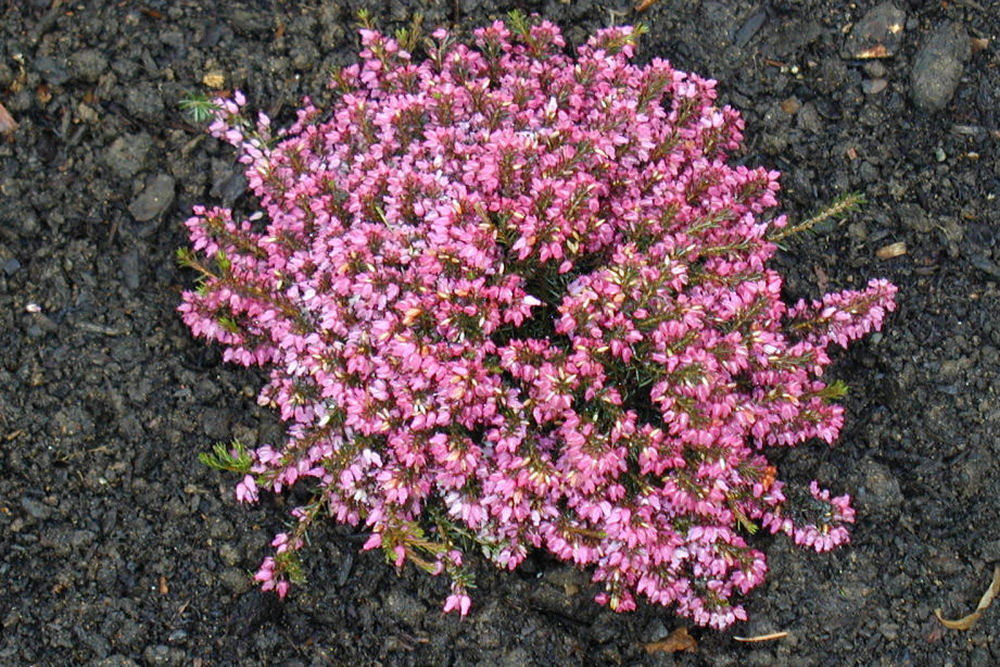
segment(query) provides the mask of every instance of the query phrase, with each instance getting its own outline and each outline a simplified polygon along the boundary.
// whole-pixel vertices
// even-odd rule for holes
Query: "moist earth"
[[[849,665],[990,665],[1000,663],[1000,609],[988,608],[969,631],[946,629],[933,610],[953,619],[973,611],[1000,560],[1000,245],[998,126],[1000,13],[994,0],[859,2],[816,0],[726,1],[654,0],[640,13],[631,0],[556,0],[532,2],[307,0],[283,2],[4,0],[0,10],[0,664],[181,665]],[[604,25],[643,22],[649,27],[637,53],[640,61],[656,57],[719,81],[720,102],[742,109],[748,129],[739,162],[782,170],[782,208],[795,223],[851,191],[868,200],[861,210],[791,240],[776,259],[790,301],[887,277],[899,286],[899,307],[882,331],[840,353],[830,375],[848,383],[846,426],[836,447],[813,443],[773,454],[784,476],[854,495],[858,516],[851,545],[819,555],[760,533],[750,539],[769,555],[769,579],[745,599],[750,620],[721,633],[691,626],[697,652],[672,652],[659,641],[688,624],[657,605],[618,615],[596,605],[587,575],[538,555],[513,574],[478,564],[473,612],[464,620],[440,612],[448,584],[406,568],[398,576],[379,554],[359,552],[366,536],[332,523],[312,532],[305,565],[308,581],[282,602],[253,588],[250,578],[297,499],[268,496],[251,508],[234,502],[234,477],[199,465],[197,454],[234,437],[251,446],[280,441],[283,429],[274,412],[255,405],[263,374],[221,362],[221,351],[189,336],[174,308],[196,277],[175,263],[192,203],[219,204],[254,210],[232,148],[211,138],[178,105],[191,93],[238,89],[280,124],[288,124],[304,94],[324,104],[329,71],[356,58],[356,12],[365,7],[386,32],[408,25],[419,15],[426,33],[444,25],[465,34],[517,7],[560,23],[572,45]],[[737,638],[778,632],[785,637],[751,644]]]

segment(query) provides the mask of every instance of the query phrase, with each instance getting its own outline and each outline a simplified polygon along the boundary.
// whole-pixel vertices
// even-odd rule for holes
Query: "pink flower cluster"
[[[675,70],[661,59],[642,67],[630,64],[635,37],[630,27],[604,29],[569,56],[559,30],[549,22],[516,20],[478,30],[470,47],[441,30],[419,64],[391,38],[363,29],[361,61],[334,77],[341,94],[325,112],[307,102],[293,126],[272,141],[266,117],[254,128],[241,117],[242,98],[221,102],[213,132],[238,146],[263,212],[237,222],[228,209],[198,208],[187,224],[205,279],[198,291],[184,293],[183,319],[196,335],[224,344],[226,360],[271,370],[259,402],[277,408],[289,427],[284,446],[259,448],[236,496],[255,502],[259,486],[278,492],[308,478],[315,500],[297,509],[294,535],[281,535],[256,578],[284,595],[290,553],[302,547],[304,530],[323,513],[372,532],[365,548],[381,548],[396,568],[408,562],[453,581],[444,609],[469,612],[471,579],[462,559],[473,548],[498,566],[513,569],[535,548],[592,571],[605,590],[596,599],[618,611],[634,609],[638,593],[702,624],[722,629],[747,614],[733,598],[762,583],[766,558],[745,541],[758,524],[821,552],[848,540],[844,524],[854,520],[847,496],[832,498],[814,482],[804,503],[792,507],[762,450],[818,438],[832,444],[844,422],[836,388],[822,381],[829,343],[843,344],[881,326],[896,289],[884,280],[789,308],[781,299],[782,277],[766,265],[776,249],[767,236],[786,221],[761,215],[776,204],[777,172],[726,164],[727,153],[739,147],[743,124],[736,110],[715,107],[714,82]]]

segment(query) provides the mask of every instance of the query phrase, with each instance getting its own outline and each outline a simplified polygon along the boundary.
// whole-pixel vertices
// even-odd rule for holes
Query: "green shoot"
[[[858,210],[865,202],[863,195],[855,192],[846,194],[839,197],[830,205],[807,219],[793,226],[774,231],[768,235],[768,241],[779,242],[791,236],[810,229],[819,223],[833,217],[838,217],[850,212]]]
[[[186,98],[182,99],[179,103],[180,108],[189,115],[195,123],[202,124],[212,119],[219,107],[209,96],[203,93],[189,93]]]
[[[249,473],[252,463],[252,459],[246,447],[236,439],[229,446],[224,443],[214,444],[212,452],[203,452],[198,455],[199,462],[211,468],[243,474]]]

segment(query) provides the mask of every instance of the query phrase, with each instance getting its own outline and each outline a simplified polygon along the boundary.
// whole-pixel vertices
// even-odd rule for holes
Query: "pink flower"
[[[236,487],[236,497],[237,501],[247,503],[253,503],[259,500],[257,484],[253,476],[248,473]]]
[[[239,502],[255,502],[262,487],[279,493],[306,480],[317,497],[292,511],[294,527],[278,535],[254,579],[285,597],[308,527],[322,515],[372,531],[362,549],[380,548],[394,567],[412,565],[453,580],[444,610],[469,613],[468,543],[498,567],[515,568],[534,547],[586,568],[605,589],[596,599],[619,612],[634,609],[638,593],[702,624],[721,629],[747,617],[735,600],[764,581],[766,559],[743,538],[751,521],[817,552],[845,543],[855,517],[847,496],[784,485],[763,448],[837,439],[845,420],[836,385],[827,385],[828,346],[848,344],[883,325],[894,304],[895,287],[884,280],[789,306],[782,301],[783,277],[767,265],[777,249],[768,238],[786,219],[766,214],[777,205],[778,172],[726,163],[742,141],[743,123],[736,111],[716,105],[715,83],[655,59],[643,67],[631,63],[635,33],[628,27],[604,29],[570,55],[556,26],[532,17],[524,35],[499,22],[477,31],[473,47],[438,29],[426,62],[416,62],[396,41],[372,29],[362,30],[361,62],[339,71],[331,85],[341,91],[327,112],[305,100],[292,127],[274,132],[267,116],[244,117],[245,96],[220,101],[210,133],[235,145],[261,209],[243,221],[227,209],[197,206],[186,224],[203,285],[185,294],[179,312],[194,335],[222,344],[224,360],[267,368],[270,377],[257,402],[275,409],[288,428],[284,443],[259,447],[235,492]]]
[[[471,607],[471,599],[466,593],[453,593],[447,597],[442,612],[447,613],[454,610],[458,611],[463,618],[467,615]]]

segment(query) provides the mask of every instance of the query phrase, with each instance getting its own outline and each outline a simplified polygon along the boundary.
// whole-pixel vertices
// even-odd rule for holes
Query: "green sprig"
[[[768,240],[777,243],[793,235],[810,229],[817,224],[830,218],[840,216],[858,210],[865,202],[863,195],[855,192],[846,194],[839,197],[831,204],[811,217],[794,226],[773,230],[768,236]]]
[[[249,473],[253,461],[247,448],[237,440],[233,440],[229,445],[220,442],[214,445],[212,452],[203,452],[198,455],[199,462],[211,468],[243,474]]]
[[[192,119],[195,123],[201,124],[210,120],[220,108],[214,100],[204,93],[194,93],[192,92],[179,102],[180,109],[189,114]]]

